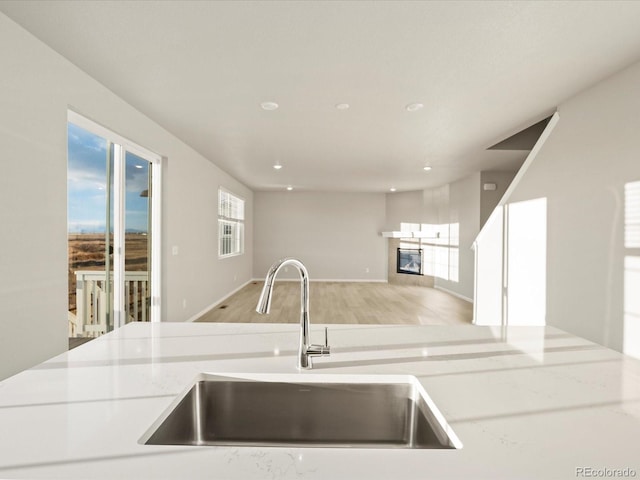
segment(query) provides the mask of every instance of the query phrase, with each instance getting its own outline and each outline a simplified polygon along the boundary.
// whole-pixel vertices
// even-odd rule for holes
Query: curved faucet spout
[[[267,273],[262,291],[257,306],[256,311],[261,314],[268,314],[270,310],[273,288],[275,282],[275,278],[282,267],[290,265],[296,267],[299,272],[301,279],[301,311],[308,315],[309,299],[309,288],[308,284],[309,280],[308,272],[305,266],[299,260],[292,258],[285,258],[276,262],[272,265]]]
[[[325,345],[315,345],[310,343],[309,336],[309,277],[308,272],[303,263],[294,258],[287,258],[277,261],[272,265],[267,273],[264,284],[256,309],[259,314],[268,314],[270,310],[273,288],[277,274],[285,266],[294,266],[299,271],[301,282],[301,301],[300,334],[298,364],[298,368],[303,369],[312,369],[312,357],[317,356],[328,356],[330,353],[330,348],[325,340]]]

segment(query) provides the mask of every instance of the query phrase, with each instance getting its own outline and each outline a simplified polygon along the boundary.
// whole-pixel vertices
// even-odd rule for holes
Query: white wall
[[[623,348],[625,256],[640,256],[640,251],[624,248],[624,188],[626,183],[640,180],[640,64],[636,64],[564,102],[558,109],[560,121],[510,198],[509,203],[546,197],[548,210],[547,259],[547,323],[618,350]],[[640,296],[640,286],[635,286],[635,294]]]
[[[476,173],[450,184],[448,190],[448,203],[446,208],[441,209],[439,224],[459,224],[459,260],[458,281],[451,281],[436,277],[435,282],[436,287],[442,288],[468,299],[472,299],[474,294],[474,254],[471,247],[480,229],[480,173]]]
[[[503,196],[515,176],[516,172],[505,172],[483,171],[480,178],[481,185],[480,196],[480,228],[484,225]],[[496,186],[496,190],[484,190],[482,186],[486,183],[494,183]]]
[[[297,257],[308,267],[311,280],[353,280],[386,281],[386,241],[380,234],[385,224],[385,194],[299,192],[258,192],[254,193],[255,211],[254,234],[255,241],[254,256],[254,276],[262,279],[273,262],[284,257]],[[290,269],[288,273],[280,272],[279,278],[298,278],[297,273]]]
[[[414,191],[389,193],[385,194],[386,201],[385,206],[386,214],[385,227],[385,231],[399,231],[402,223],[406,223],[423,224],[423,223],[434,224],[439,223],[442,216],[448,211],[449,199],[449,183],[439,187],[429,189]]]
[[[167,157],[164,180],[163,219],[163,320],[180,321],[186,319],[251,278],[252,272],[252,192],[60,56],[5,16],[0,13],[0,154],[3,158],[0,179],[0,379],[40,362],[67,349],[67,250],[66,235],[67,111],[69,107],[149,149]],[[246,253],[243,257],[217,261],[217,188],[220,184],[246,198],[248,215]],[[169,255],[172,244],[179,246],[179,256]]]
[[[385,194],[385,231],[399,231],[401,223],[417,223],[415,224],[428,223],[425,219],[426,215],[425,208],[425,191],[421,191],[397,192]]]

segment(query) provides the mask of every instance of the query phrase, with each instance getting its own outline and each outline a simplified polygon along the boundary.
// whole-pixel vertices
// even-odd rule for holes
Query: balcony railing
[[[113,300],[113,278],[111,277],[110,299],[107,298],[106,275],[104,271],[92,271],[83,270],[75,272],[76,280],[76,313],[69,312],[69,337],[88,336],[97,336],[107,332],[107,317],[108,307]],[[148,271],[127,271],[125,275],[125,317],[127,323],[135,321],[149,321],[149,297],[150,293]]]

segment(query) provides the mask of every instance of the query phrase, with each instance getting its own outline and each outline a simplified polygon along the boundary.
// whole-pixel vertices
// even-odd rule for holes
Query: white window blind
[[[224,257],[242,254],[244,249],[244,200],[223,189],[219,189],[218,215],[219,237],[219,256]]]

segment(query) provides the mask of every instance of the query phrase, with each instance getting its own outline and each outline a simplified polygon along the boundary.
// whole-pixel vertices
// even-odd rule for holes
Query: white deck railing
[[[107,332],[107,318],[108,304],[106,284],[106,275],[104,271],[91,271],[84,270],[75,272],[76,280],[76,312],[75,317],[70,311],[69,318],[69,337],[86,336],[97,336]],[[125,275],[125,305],[125,311],[127,323],[134,321],[149,321],[149,276],[147,271],[127,271]],[[113,301],[113,281],[111,277],[110,301]]]

